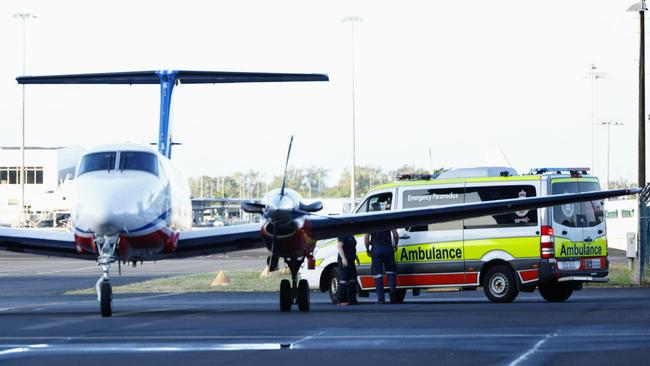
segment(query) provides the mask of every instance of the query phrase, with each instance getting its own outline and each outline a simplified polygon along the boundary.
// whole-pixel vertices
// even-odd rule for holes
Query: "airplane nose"
[[[80,230],[89,231],[95,234],[108,235],[129,231],[142,226],[144,221],[151,220],[150,214],[157,216],[163,211],[164,203],[164,196],[161,189],[155,182],[145,175],[141,177],[110,177],[106,179],[82,180],[84,177],[78,181],[76,202],[75,226]]]

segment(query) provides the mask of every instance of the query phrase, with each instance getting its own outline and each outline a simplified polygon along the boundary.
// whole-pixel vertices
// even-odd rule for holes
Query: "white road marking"
[[[536,344],[527,351],[521,355],[516,359],[509,364],[508,366],[514,366],[518,365],[526,360],[530,356],[534,354],[545,342],[552,338],[557,336],[558,334],[557,332],[553,334],[546,334],[544,338],[536,343]]]
[[[0,312],[4,312],[25,309],[41,308],[42,307],[62,305],[69,304],[76,304],[94,302],[98,300],[94,299],[92,300],[76,300],[72,301],[56,302],[37,304],[27,304],[18,306],[10,307],[0,308]],[[142,300],[162,297],[166,297],[185,294],[186,293],[167,293],[163,294],[149,295],[137,297],[129,297],[121,299],[113,299],[117,302],[133,300],[138,301]],[[131,313],[137,313],[136,311]]]
[[[151,336],[129,336],[125,335],[109,336],[10,336],[0,337],[0,341],[23,341],[46,340],[50,341],[59,340],[74,340],[78,341],[91,340],[102,341],[119,340],[137,340],[150,341],[185,340],[192,341],[203,340],[252,339],[285,340],[300,337],[300,335],[211,335],[201,336],[179,335]],[[371,334],[364,335],[360,334],[336,335],[314,335],[300,339],[308,340],[304,338],[318,340],[377,339],[378,337],[410,339],[446,339],[450,338],[457,339],[510,338],[534,338],[545,337],[537,343],[541,346],[540,342],[544,342],[553,337],[573,337],[576,335],[570,334],[541,334],[529,333],[521,334],[517,333],[503,334],[475,334],[471,335],[463,334],[390,334],[383,335]],[[612,333],[589,333],[589,337],[623,337],[627,336],[646,337],[650,337],[650,332]],[[0,347],[7,347],[7,345],[0,344]]]
[[[233,344],[229,343],[221,344],[197,345],[188,344],[184,345],[127,345],[116,343],[114,344],[102,344],[98,345],[78,344],[43,344],[27,345],[10,348],[0,351],[0,360],[10,358],[18,354],[32,353],[36,355],[51,354],[85,354],[90,353],[95,354],[119,352],[124,353],[172,352],[199,352],[222,351],[239,351],[262,350],[279,350],[283,347],[278,343],[247,343]]]
[[[293,349],[299,344],[309,340],[315,338],[322,336],[325,332],[323,331],[313,335],[305,337],[295,342],[293,342],[291,343],[289,348],[292,349]]]
[[[97,265],[93,266],[76,268],[50,271],[49,271],[33,273],[32,272],[24,273],[19,272],[7,273],[9,272],[0,273],[0,276],[23,276],[27,274],[30,276],[36,276],[53,274],[67,272],[73,272],[87,270],[92,269],[96,269]]]
[[[56,320],[44,323],[34,325],[21,328],[23,330],[40,330],[52,328],[69,324],[77,323],[79,322],[86,321],[91,317],[87,316],[85,317],[80,317],[61,319]]]

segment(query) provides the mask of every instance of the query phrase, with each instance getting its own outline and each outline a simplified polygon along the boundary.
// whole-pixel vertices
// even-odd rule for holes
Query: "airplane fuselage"
[[[80,159],[75,180],[73,203],[71,214],[77,250],[82,253],[97,253],[96,241],[100,238],[120,235],[116,256],[122,259],[136,259],[140,260],[153,259],[160,253],[171,252],[175,250],[180,231],[191,229],[192,215],[189,186],[178,170],[174,168],[168,159],[149,147],[133,144],[101,146],[88,152]]]

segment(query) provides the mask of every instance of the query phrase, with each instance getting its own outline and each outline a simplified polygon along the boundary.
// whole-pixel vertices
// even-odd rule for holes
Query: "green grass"
[[[629,287],[638,286],[633,283],[632,278],[633,273],[629,271],[627,265],[623,264],[610,264],[608,277],[610,281],[603,283],[590,283],[588,282],[583,285],[586,287]]]
[[[198,274],[154,279],[120,286],[113,286],[113,293],[174,293],[197,292],[274,292],[279,291],[280,281],[285,278],[291,278],[286,274],[282,274],[281,271],[273,272],[267,279],[259,279],[259,272],[249,271],[234,271],[225,273],[230,279],[230,285],[212,287],[211,284],[217,274],[213,273]],[[95,288],[89,288],[76,290],[66,292],[66,295],[95,294]]]
[[[279,271],[274,272],[266,279],[259,279],[259,272],[253,271],[234,271],[225,273],[230,279],[230,285],[214,287],[210,286],[217,274],[209,273],[161,278],[119,286],[113,286],[113,293],[175,293],[198,292],[278,292],[280,281],[285,278],[289,280],[290,276]],[[585,283],[585,287],[631,287],[636,286],[632,280],[632,274],[624,264],[611,264],[609,270],[609,282],[603,283]],[[70,291],[64,293],[69,295],[90,294],[95,294],[95,287]],[[650,286],[650,283],[644,283],[643,286]]]

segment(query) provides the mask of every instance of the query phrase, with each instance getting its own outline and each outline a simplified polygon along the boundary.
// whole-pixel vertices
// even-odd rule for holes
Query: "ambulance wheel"
[[[390,302],[393,304],[399,304],[403,303],[406,295],[406,290],[404,289],[396,289],[395,294],[395,296],[390,296]]]
[[[100,308],[102,317],[111,317],[112,313],[112,288],[110,282],[106,281],[102,281],[100,288]]]
[[[280,309],[283,313],[291,310],[292,300],[292,295],[291,284],[288,279],[283,279],[280,284]]]
[[[565,283],[550,283],[546,284],[539,284],[539,291],[542,296],[546,301],[551,302],[563,302],[569,299],[573,292],[573,288],[569,284]]]
[[[298,307],[300,311],[309,311],[310,307],[310,291],[308,281],[305,279],[301,279],[298,284],[297,293],[297,299]]]
[[[488,270],[483,280],[482,286],[487,297],[491,302],[500,303],[508,303],[513,301],[517,297],[518,293],[517,284],[513,272],[510,267],[503,265],[497,265]]]
[[[338,303],[337,298],[337,291],[339,286],[336,274],[337,270],[337,267],[331,267],[328,271],[327,276],[328,290],[328,294],[330,299],[333,304],[337,304]]]

